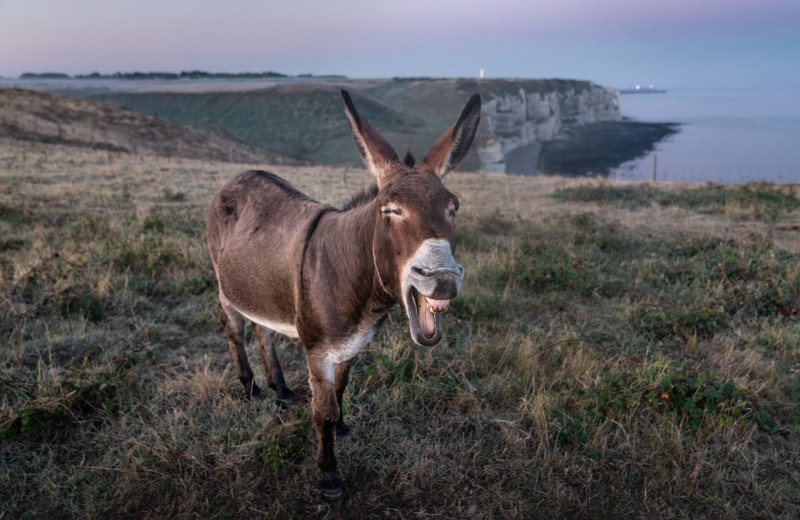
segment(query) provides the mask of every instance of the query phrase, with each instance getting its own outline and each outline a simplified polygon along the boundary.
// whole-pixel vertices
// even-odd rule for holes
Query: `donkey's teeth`
[[[425,298],[429,312],[434,314],[443,313],[448,309],[450,300],[438,300],[429,298]]]

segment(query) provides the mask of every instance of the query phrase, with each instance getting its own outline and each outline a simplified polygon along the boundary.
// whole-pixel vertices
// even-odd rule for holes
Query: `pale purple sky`
[[[556,77],[586,79],[615,88],[651,83],[664,87],[758,87],[774,85],[800,86],[800,0],[485,0],[478,2],[451,0],[283,0],[136,0],[0,0],[0,77],[15,77],[24,72],[62,72],[70,74],[158,71],[206,70],[212,72],[276,71],[288,74],[343,74],[352,77],[431,76],[476,76],[482,67],[488,77]]]

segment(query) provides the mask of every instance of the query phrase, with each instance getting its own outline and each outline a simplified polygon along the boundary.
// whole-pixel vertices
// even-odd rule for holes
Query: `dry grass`
[[[204,212],[215,189],[245,165],[154,158],[6,140],[0,148],[0,518],[125,517],[148,518],[341,518],[796,518],[800,513],[800,470],[797,402],[800,397],[800,263],[797,259],[800,215],[795,208],[770,213],[726,202],[719,211],[702,212],[681,203],[624,208],[599,198],[596,190],[615,185],[600,181],[453,174],[446,182],[461,200],[458,256],[468,270],[463,291],[445,318],[446,338],[434,349],[417,348],[408,338],[406,318],[396,311],[354,365],[345,406],[355,439],[336,446],[349,500],[338,509],[320,505],[304,360],[297,342],[282,339],[278,347],[288,380],[304,402],[289,410],[279,409],[272,401],[244,402],[220,326],[213,274],[204,245]],[[372,181],[362,169],[270,168],[316,198],[339,205]],[[589,201],[556,200],[554,191],[589,187]],[[679,191],[685,187],[658,185],[660,191]]]

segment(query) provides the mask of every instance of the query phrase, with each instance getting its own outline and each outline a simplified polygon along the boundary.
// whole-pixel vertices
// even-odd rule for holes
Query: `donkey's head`
[[[479,94],[471,97],[457,122],[436,142],[419,167],[415,167],[410,154],[403,163],[389,144],[356,110],[348,93],[343,90],[342,94],[346,113],[364,163],[377,179],[378,189],[376,204],[379,219],[372,245],[376,269],[384,290],[403,303],[410,322],[411,337],[418,344],[428,346],[438,343],[441,338],[441,314],[447,310],[450,300],[458,294],[464,275],[463,267],[454,261],[455,241],[455,216],[459,206],[458,198],[445,188],[441,180],[464,159],[472,142],[479,122],[481,105]]]

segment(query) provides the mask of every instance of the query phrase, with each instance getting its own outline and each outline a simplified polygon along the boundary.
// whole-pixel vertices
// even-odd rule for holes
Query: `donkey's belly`
[[[253,315],[239,310],[241,314],[253,322],[285,335],[296,338],[299,337],[297,329],[295,325],[274,321]]]
[[[276,253],[277,248],[268,242],[264,245],[257,239],[252,239],[246,244],[254,247],[249,251],[241,243],[222,251],[219,261],[218,276],[221,292],[237,311],[253,322],[264,326],[277,332],[293,337],[298,337],[294,305],[293,273]],[[256,260],[265,262],[266,266],[259,269],[252,267]]]

